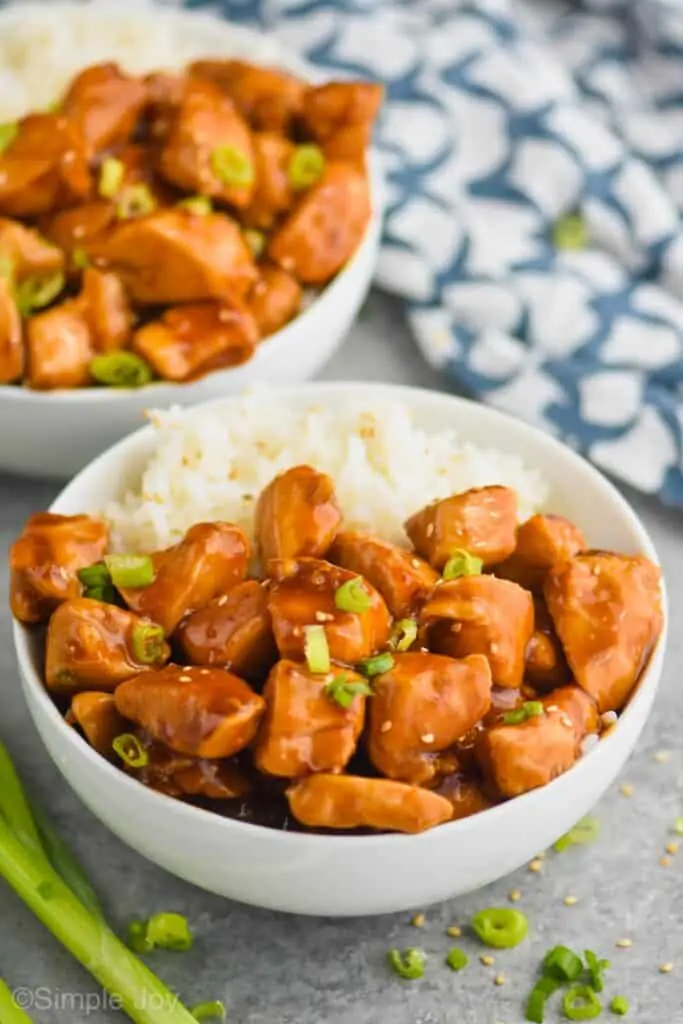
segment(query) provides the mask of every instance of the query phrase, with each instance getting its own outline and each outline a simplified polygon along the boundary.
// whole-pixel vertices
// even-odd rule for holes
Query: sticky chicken
[[[320,473],[311,467],[304,465],[292,468],[277,476],[261,493],[256,507],[255,524],[258,552],[264,566],[272,559],[292,559],[300,557],[323,558],[333,541],[342,519],[334,489],[334,483],[328,475]]]
[[[465,550],[482,561],[485,567],[494,566],[505,559],[513,552],[516,542],[516,517],[517,505],[515,492],[506,487],[493,486],[470,490],[433,503],[409,518],[405,524],[406,532],[418,553],[440,572],[456,551]]]
[[[410,551],[399,548],[373,535],[345,530],[338,535],[329,553],[330,560],[339,565],[366,578],[382,595],[392,616],[399,619],[413,616],[432,592],[439,579],[438,573],[426,562]]]
[[[548,571],[555,565],[567,560],[586,547],[585,538],[578,528],[563,516],[538,514],[533,516],[520,526],[517,532],[515,549],[510,557],[496,567],[497,574],[515,582],[537,594],[542,594],[544,582]]]

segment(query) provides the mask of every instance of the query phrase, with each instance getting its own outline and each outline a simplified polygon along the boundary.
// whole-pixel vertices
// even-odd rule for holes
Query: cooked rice
[[[406,542],[401,523],[429,501],[477,486],[500,483],[516,489],[522,519],[543,507],[548,491],[539,473],[513,454],[482,449],[460,438],[451,428],[430,433],[413,422],[407,409],[398,402],[384,400],[371,406],[367,399],[338,406],[321,401],[293,408],[264,389],[239,398],[223,409],[199,413],[175,409],[151,414],[158,443],[137,484],[122,500],[103,510],[112,527],[113,543],[118,550],[148,551],[173,544],[197,521],[227,520],[239,524],[252,536],[254,506],[260,492],[276,474],[304,462],[332,476],[347,528],[369,529],[396,543]]]

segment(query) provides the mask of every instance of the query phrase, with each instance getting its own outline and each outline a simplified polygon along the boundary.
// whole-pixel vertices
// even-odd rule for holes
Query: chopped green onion
[[[232,146],[227,145],[216,148],[211,155],[211,167],[214,174],[224,185],[237,188],[248,188],[254,183],[254,167],[247,154]]]
[[[206,216],[212,213],[213,209],[213,205],[211,199],[206,196],[198,195],[181,200],[177,204],[178,207],[186,210],[194,215],[201,216]]]
[[[548,952],[543,961],[543,973],[561,981],[572,982],[578,978],[583,969],[583,962],[579,956],[566,946],[558,945]]]
[[[27,317],[36,310],[46,307],[60,294],[66,284],[64,274],[59,270],[46,275],[37,275],[27,278],[18,285],[16,292],[16,300],[17,306],[22,316]]]
[[[510,711],[504,714],[502,720],[504,724],[511,725],[515,725],[523,723],[526,719],[526,714],[522,708],[518,708]]]
[[[502,720],[504,724],[513,725],[521,724],[531,718],[537,717],[544,714],[545,709],[543,704],[539,701],[529,701],[523,703],[521,707],[512,710],[504,714]]]
[[[571,846],[576,845],[582,845],[594,841],[597,837],[600,830],[600,826],[598,820],[591,816],[586,816],[564,835],[554,843],[554,850],[558,852],[562,852]]]
[[[79,569],[76,574],[78,579],[86,588],[104,586],[111,582],[111,577],[105,562],[101,561]]]
[[[610,968],[611,964],[609,960],[598,958],[597,954],[590,950],[585,950],[584,955],[586,963],[586,968],[590,976],[591,982],[591,987],[598,993],[603,991],[604,985],[604,980],[603,976],[604,972]]]
[[[17,122],[0,123],[0,154],[4,153],[12,144],[18,135],[19,127]]]
[[[372,695],[373,691],[369,684],[364,681],[350,679],[348,673],[341,673],[325,686],[324,691],[327,696],[341,707],[346,709],[350,707],[357,696],[365,696]]]
[[[453,971],[459,971],[465,968],[469,964],[469,959],[465,953],[457,947],[453,947],[446,956],[446,963]]]
[[[683,817],[679,817],[674,820],[671,831],[675,834],[683,837]]]
[[[372,599],[365,586],[361,577],[357,577],[348,580],[337,589],[334,596],[335,605],[340,611],[360,614],[368,610],[372,604]]]
[[[10,256],[0,251],[0,277],[11,282],[13,281],[15,269],[13,260]]]
[[[610,1003],[610,1010],[613,1014],[621,1016],[626,1016],[630,1007],[628,1001],[625,996],[618,995],[613,998]]]
[[[266,246],[266,237],[263,232],[253,229],[245,229],[243,232],[244,239],[251,252],[253,258],[257,260],[262,256]]]
[[[393,970],[402,978],[408,980],[413,980],[421,978],[424,974],[426,959],[424,952],[420,949],[416,948],[408,948],[402,952],[397,949],[393,949],[388,952],[388,961]]]
[[[461,549],[456,549],[444,566],[442,576],[444,580],[449,580],[481,574],[483,567],[483,561],[479,558],[470,554],[467,550]]]
[[[110,583],[105,585],[99,585],[85,588],[82,595],[85,598],[105,603],[113,604],[117,604],[117,595]]]
[[[582,1021],[595,1019],[602,1012],[602,1005],[593,989],[585,985],[576,985],[569,989],[563,997],[563,1008],[565,1016],[571,1021]]]
[[[144,386],[151,382],[153,374],[149,365],[141,358],[134,353],[126,351],[116,351],[95,356],[91,361],[89,366],[90,374],[97,383],[113,387],[130,388],[135,388]]]
[[[121,220],[142,216],[152,213],[157,207],[157,202],[149,187],[142,183],[127,187],[120,196],[116,209],[117,218]]]
[[[112,743],[112,747],[115,752],[126,765],[131,768],[141,768],[147,766],[149,762],[149,756],[138,737],[131,733],[127,733],[117,736]]]
[[[316,144],[303,144],[296,147],[289,162],[288,171],[289,184],[293,190],[298,191],[309,188],[320,180],[325,168],[325,158],[321,149]]]
[[[304,655],[310,672],[317,674],[324,674],[330,671],[330,658],[328,645],[324,627],[320,625],[308,625],[303,628],[304,638]]]
[[[146,925],[146,935],[152,946],[177,951],[185,951],[190,949],[193,943],[193,937],[186,917],[177,913],[163,912],[149,918]]]
[[[559,219],[555,224],[553,230],[553,239],[555,246],[558,250],[574,250],[587,248],[588,242],[588,233],[584,220],[580,214],[569,214]]]
[[[224,1004],[220,1001],[217,1000],[209,1002],[205,1002],[198,1004],[192,1008],[190,1012],[198,1022],[203,1022],[209,1020],[216,1020],[223,1024],[227,1020],[227,1016]]]
[[[163,660],[164,652],[165,636],[163,628],[151,622],[147,623],[143,622],[134,625],[131,635],[131,641],[134,654],[137,660],[143,664],[154,664]]]
[[[545,710],[544,705],[539,701],[529,701],[523,703],[522,707],[527,718],[537,717],[543,715]]]
[[[402,619],[395,623],[389,641],[389,646],[396,651],[403,652],[407,651],[413,644],[417,638],[418,632],[418,625],[416,620],[411,618]]]
[[[386,652],[361,661],[358,666],[358,671],[369,678],[378,675],[383,674],[391,670],[395,664],[395,660],[390,653]]]
[[[113,585],[118,588],[136,588],[150,586],[155,580],[155,572],[152,558],[148,555],[122,554],[113,554],[104,556],[105,564],[110,574]]]
[[[483,943],[494,948],[512,948],[518,945],[528,934],[528,920],[522,912],[511,908],[490,908],[481,911],[474,915],[471,922],[473,929]]]
[[[534,987],[528,997],[525,1014],[526,1020],[535,1024],[543,1024],[545,1017],[545,1004],[549,996],[553,994],[557,989],[561,987],[561,983],[553,978],[545,977],[539,980]]]
[[[72,250],[71,261],[74,268],[80,270],[86,270],[91,264],[90,259],[85,249],[78,247]]]
[[[112,157],[108,157],[103,160],[100,169],[100,173],[98,187],[98,191],[100,196],[107,199],[112,199],[118,192],[123,182],[125,174],[125,165],[118,159]]]
[[[130,948],[135,952],[141,954],[150,953],[153,949],[153,944],[147,937],[146,923],[143,921],[135,920],[129,924],[128,928],[126,941]]]

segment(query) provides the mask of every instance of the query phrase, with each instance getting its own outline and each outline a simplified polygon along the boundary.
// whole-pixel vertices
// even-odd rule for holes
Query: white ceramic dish
[[[240,367],[214,372],[191,384],[156,383],[140,390],[78,389],[55,392],[36,392],[24,387],[0,386],[0,470],[38,477],[69,478],[103,450],[142,424],[145,410],[151,407],[190,406],[260,383],[288,384],[307,380],[316,375],[341,344],[369,290],[375,268],[381,232],[383,187],[377,159],[371,165],[373,215],[362,243],[349,263],[296,319],[262,343],[251,360]],[[320,72],[302,61],[273,38],[241,26],[231,25],[212,16],[180,11],[152,10],[142,2],[134,15],[161,19],[167,30],[182,33],[184,50],[179,55],[180,63],[194,55],[235,56],[280,66],[314,82],[320,80]],[[48,6],[23,3],[0,11],[0,47],[4,28],[31,20],[44,26],[46,20],[67,19],[75,7],[85,17],[84,5],[62,4]],[[98,3],[90,16],[100,19],[104,38],[131,20],[131,8]],[[108,50],[104,42],[102,52],[87,57],[105,59]],[[70,70],[74,73],[83,65],[83,58]]]
[[[210,891],[254,905],[296,913],[337,916],[367,915],[419,907],[483,886],[519,867],[565,832],[591,808],[616,777],[631,752],[650,711],[662,669],[665,635],[660,640],[635,694],[614,730],[570,770],[546,787],[475,816],[419,835],[326,836],[279,832],[219,817],[150,791],[101,759],[62,719],[41,683],[39,652],[29,632],[15,624],[14,637],[25,695],[33,718],[47,748],[63,776],[94,814],[130,846],[171,872]],[[276,400],[283,403],[314,399],[329,406],[367,395],[368,404],[382,397],[404,401],[419,424],[433,430],[450,426],[479,445],[514,452],[543,473],[550,485],[549,510],[565,514],[581,526],[592,545],[657,557],[643,525],[619,493],[585,461],[551,437],[489,408],[444,394],[408,388],[365,384],[309,384],[283,390]],[[59,496],[51,510],[62,513],[96,511],[134,481],[155,443],[149,427],[124,440],[87,467]]]

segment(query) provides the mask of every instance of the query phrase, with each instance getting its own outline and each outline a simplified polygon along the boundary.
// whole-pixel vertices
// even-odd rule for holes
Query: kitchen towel
[[[555,433],[617,478],[674,505],[683,503],[683,12],[659,0],[588,0],[578,4],[551,0],[228,0],[210,4],[185,0],[185,7],[204,7],[270,30],[330,73],[377,78],[387,86],[387,104],[377,137],[387,177],[386,224],[377,281],[380,286],[404,299],[415,338],[427,360],[472,395]]]

